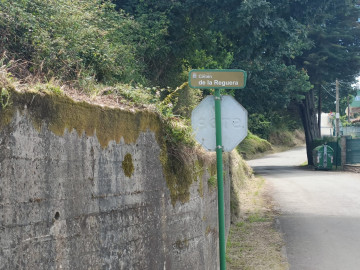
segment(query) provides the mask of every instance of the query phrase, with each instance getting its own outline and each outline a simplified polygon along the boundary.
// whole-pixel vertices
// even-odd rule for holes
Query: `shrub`
[[[271,131],[271,121],[268,120],[265,115],[261,114],[252,114],[249,118],[248,122],[249,128],[250,131],[255,134],[259,136],[264,139],[268,139]]]
[[[55,76],[67,80],[72,80],[80,78],[94,77],[98,81],[109,83],[113,83],[117,81],[128,82],[134,81],[141,82],[146,81],[141,74],[145,65],[137,57],[132,33],[136,32],[140,27],[134,20],[123,13],[115,11],[114,6],[108,1],[95,0],[81,1],[63,0],[53,1],[31,0],[2,0],[0,4],[0,41],[1,49],[0,54],[7,50],[8,58],[20,59],[28,61],[30,70],[34,73],[39,72],[50,78]]]

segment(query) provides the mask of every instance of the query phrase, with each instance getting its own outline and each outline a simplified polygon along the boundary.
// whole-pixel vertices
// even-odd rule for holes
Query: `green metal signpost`
[[[226,253],[225,232],[224,196],[223,173],[223,162],[222,151],[223,153],[221,114],[221,98],[220,89],[241,89],[245,87],[246,83],[246,72],[242,70],[235,70],[192,70],[189,74],[189,86],[193,88],[205,88],[215,89],[215,118],[216,140],[217,175],[218,193],[218,210],[219,232],[219,243],[220,265],[220,270],[226,270],[226,261],[225,257]]]
[[[223,170],[222,147],[222,141],[221,118],[221,102],[220,89],[215,89],[215,119],[216,125],[215,123],[216,133],[216,147],[217,169],[217,173],[218,195],[218,208],[219,230],[219,242],[220,264],[220,270],[226,270],[226,262],[225,257],[226,253],[225,232],[225,225],[224,202],[224,198],[223,175]]]

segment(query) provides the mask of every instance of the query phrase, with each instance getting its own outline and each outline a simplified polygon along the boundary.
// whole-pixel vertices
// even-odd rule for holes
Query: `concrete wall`
[[[92,136],[68,126],[61,135],[53,133],[54,116],[39,119],[39,114],[34,113],[38,109],[30,98],[25,101],[14,100],[10,121],[0,123],[0,269],[45,269],[152,269],[218,269],[217,200],[217,189],[207,185],[212,171],[202,168],[202,173],[193,179],[187,190],[189,196],[181,201],[173,198],[166,178],[161,160],[162,146],[159,145],[158,134],[150,128],[138,130],[136,139],[132,142],[125,142],[123,137],[119,140],[109,140],[107,145],[100,143],[97,136],[98,130]],[[224,165],[225,175],[226,224],[229,228],[229,207],[230,197],[229,170],[228,163]],[[0,118],[5,116],[4,110],[0,111]],[[120,122],[122,112],[117,111]]]

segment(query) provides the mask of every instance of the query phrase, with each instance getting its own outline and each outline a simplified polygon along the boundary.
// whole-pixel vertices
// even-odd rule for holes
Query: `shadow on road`
[[[312,167],[308,166],[252,166],[252,170],[253,169],[255,174],[258,175],[266,176],[269,175],[290,174],[288,173],[295,170],[308,171],[314,171],[314,169]]]

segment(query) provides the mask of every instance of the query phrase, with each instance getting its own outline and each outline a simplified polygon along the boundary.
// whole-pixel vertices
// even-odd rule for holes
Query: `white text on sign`
[[[246,77],[246,72],[241,70],[191,70],[189,76],[189,86],[193,88],[214,89],[222,89],[220,88],[229,89],[240,89],[245,87]]]
[[[222,87],[229,86],[239,86],[239,81],[229,81],[209,80],[200,80],[198,83],[203,86],[207,87],[214,86],[224,86]]]

